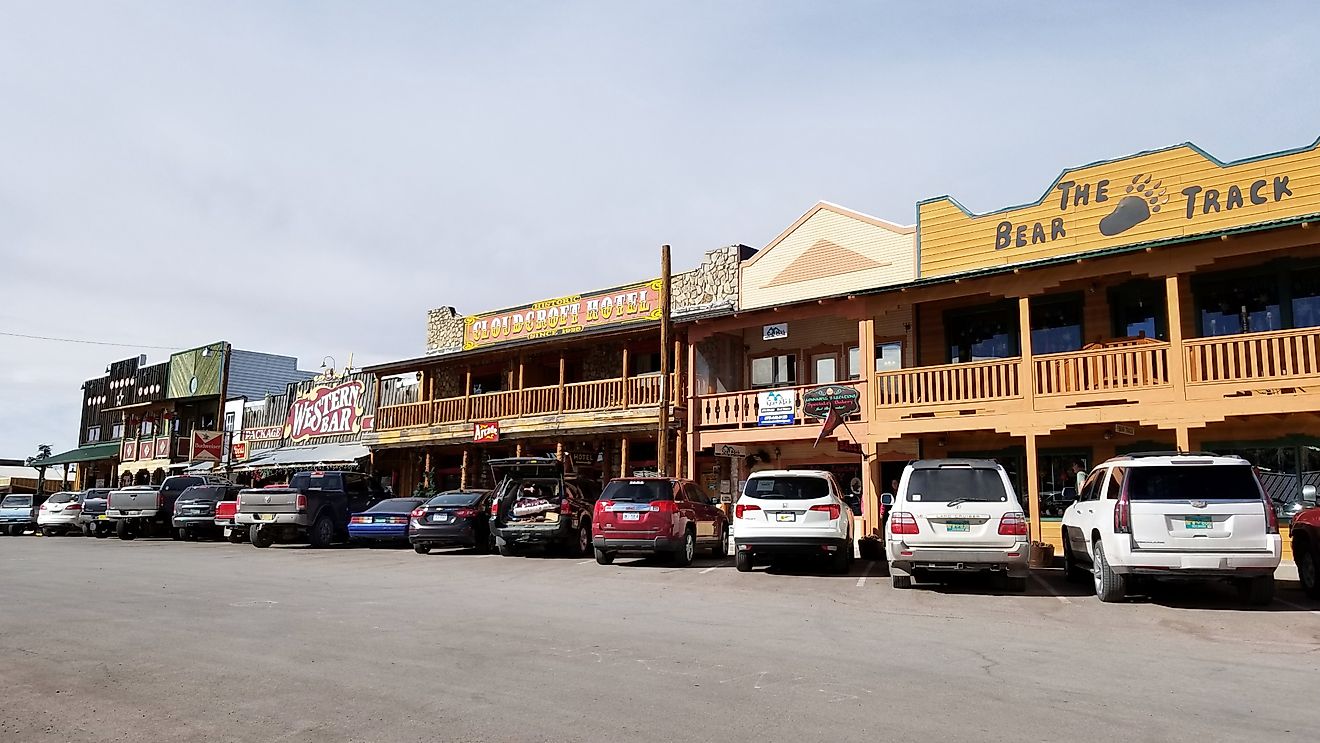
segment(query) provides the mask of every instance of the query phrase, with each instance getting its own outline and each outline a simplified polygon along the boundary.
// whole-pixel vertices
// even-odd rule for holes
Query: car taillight
[[[420,507],[413,510],[410,514],[412,518],[416,519],[420,519],[424,517],[425,513],[425,509]]]
[[[74,502],[76,503],[71,503],[65,506],[65,510],[81,510],[82,506],[81,504]]]
[[[477,509],[465,508],[454,511],[452,515],[457,518],[470,518],[477,515],[478,511]]]
[[[759,505],[751,504],[735,504],[735,517],[740,519],[745,517],[744,514],[754,511],[761,511],[762,509]]]
[[[158,510],[163,508],[164,504],[164,495],[158,493],[156,500],[156,509]]]
[[[677,502],[670,500],[662,500],[658,501],[653,501],[650,505],[651,512],[668,513],[676,513],[679,511]]]
[[[43,503],[39,508],[40,511],[46,511],[47,509],[47,504]]]
[[[1002,535],[1017,536],[1022,536],[1024,537],[1028,535],[1028,526],[1023,513],[1019,512],[1012,512],[1003,514],[999,523],[998,534]]]
[[[1131,524],[1130,501],[1128,492],[1127,481],[1123,483],[1118,502],[1116,504],[1114,512],[1114,532],[1117,534],[1131,534]]]
[[[499,501],[499,499],[492,500],[491,505],[490,513],[491,517],[497,518],[499,511]]]
[[[835,520],[839,519],[841,512],[841,507],[837,504],[822,504],[809,507],[811,511],[822,512],[828,512],[830,520]]]
[[[1279,528],[1278,515],[1270,498],[1266,493],[1261,483],[1258,468],[1252,466],[1253,475],[1256,479],[1265,512],[1267,528],[1267,534],[1279,534]]]
[[[360,524],[372,522],[372,517],[366,516],[354,516],[350,518],[350,523]]]
[[[562,514],[572,514],[572,505],[569,499],[565,498],[561,503],[560,512]]]
[[[892,515],[889,522],[892,533],[898,535],[910,535],[920,533],[919,526],[913,514],[906,512],[899,512]]]
[[[307,507],[307,499],[306,495],[301,493],[296,496],[295,505],[297,511],[305,511]]]

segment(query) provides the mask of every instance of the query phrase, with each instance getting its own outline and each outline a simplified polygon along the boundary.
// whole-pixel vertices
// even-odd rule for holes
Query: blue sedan
[[[402,545],[408,544],[408,533],[409,519],[411,512],[425,502],[426,498],[394,498],[381,501],[365,511],[351,515],[349,525],[349,536],[351,542],[393,542]]]

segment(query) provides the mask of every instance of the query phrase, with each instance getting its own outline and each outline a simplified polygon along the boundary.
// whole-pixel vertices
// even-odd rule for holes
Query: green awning
[[[113,458],[119,456],[120,446],[119,442],[102,443],[79,447],[53,456],[41,461],[43,465],[48,466],[88,462]]]

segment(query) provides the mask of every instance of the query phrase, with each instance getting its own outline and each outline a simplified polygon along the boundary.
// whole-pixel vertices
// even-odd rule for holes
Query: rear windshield
[[[107,489],[93,489],[85,491],[84,499],[105,499],[110,491]]]
[[[670,481],[650,480],[616,480],[609,483],[605,488],[601,496],[602,500],[642,503],[673,500],[673,486]]]
[[[1174,466],[1133,467],[1128,470],[1126,486],[1129,499],[1133,501],[1142,500],[1227,500],[1258,499],[1262,497],[1250,465],[1204,466]]]
[[[419,498],[395,498],[384,500],[369,508],[367,512],[378,513],[390,513],[409,512],[421,505],[426,500]]]
[[[973,501],[1004,502],[1009,499],[998,470],[981,467],[945,467],[937,469],[914,469],[910,474],[907,489],[907,501],[912,502],[948,502],[961,499]]]
[[[748,480],[743,493],[751,498],[794,500],[809,500],[829,497],[829,486],[827,481],[818,477],[804,477],[783,476],[779,477],[759,477]]]
[[[11,495],[4,498],[0,503],[0,507],[23,507],[32,505],[32,497],[28,495]]]
[[[70,492],[59,492],[51,496],[47,502],[55,504],[67,503],[75,500],[77,494]]]
[[[456,507],[469,506],[476,504],[484,495],[480,493],[462,492],[455,493],[444,493],[434,497],[426,503],[429,506],[452,506]]]
[[[220,486],[194,486],[186,489],[180,496],[182,498],[199,498],[213,500],[219,499],[223,495],[227,488]]]
[[[300,473],[293,475],[288,486],[300,490],[319,489],[330,489],[335,490],[342,487],[342,480],[338,474]]]
[[[162,486],[163,492],[176,492],[184,490],[190,487],[202,484],[205,481],[198,477],[178,476],[166,479]]]

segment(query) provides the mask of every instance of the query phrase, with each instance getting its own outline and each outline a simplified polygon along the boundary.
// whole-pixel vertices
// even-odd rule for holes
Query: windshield
[[[420,498],[395,498],[384,500],[376,504],[367,510],[368,513],[405,513],[410,512],[426,501]]]
[[[76,493],[70,492],[57,492],[49,498],[48,503],[59,504],[71,502],[76,499]]]
[[[174,476],[166,479],[161,488],[163,492],[175,492],[182,491],[192,486],[200,485],[204,482],[201,478],[188,476]]]
[[[110,491],[107,489],[93,489],[85,491],[84,499],[105,499]]]
[[[1250,466],[1245,464],[1222,466],[1182,466],[1134,467],[1129,469],[1127,477],[1127,493],[1130,500],[1232,500],[1239,499],[1260,500],[1260,492]]]
[[[454,492],[452,493],[443,493],[434,497],[425,504],[429,506],[460,507],[470,506],[474,505],[483,497],[483,493],[463,492]]]
[[[829,486],[825,479],[818,477],[780,476],[776,477],[759,477],[748,480],[743,494],[753,498],[766,499],[807,500],[825,498],[829,496]]]
[[[911,472],[906,490],[908,502],[949,502],[957,500],[1003,502],[1009,499],[998,469],[966,467],[943,467],[936,469],[915,469]]]
[[[221,498],[226,489],[222,486],[195,486],[187,488],[180,496],[180,499],[188,499],[217,500]]]
[[[0,507],[30,507],[32,504],[32,496],[26,495],[11,495],[4,498],[0,503]]]
[[[672,481],[664,480],[616,480],[608,483],[601,496],[601,500],[641,503],[649,503],[655,501],[667,501],[673,499],[673,486]]]

